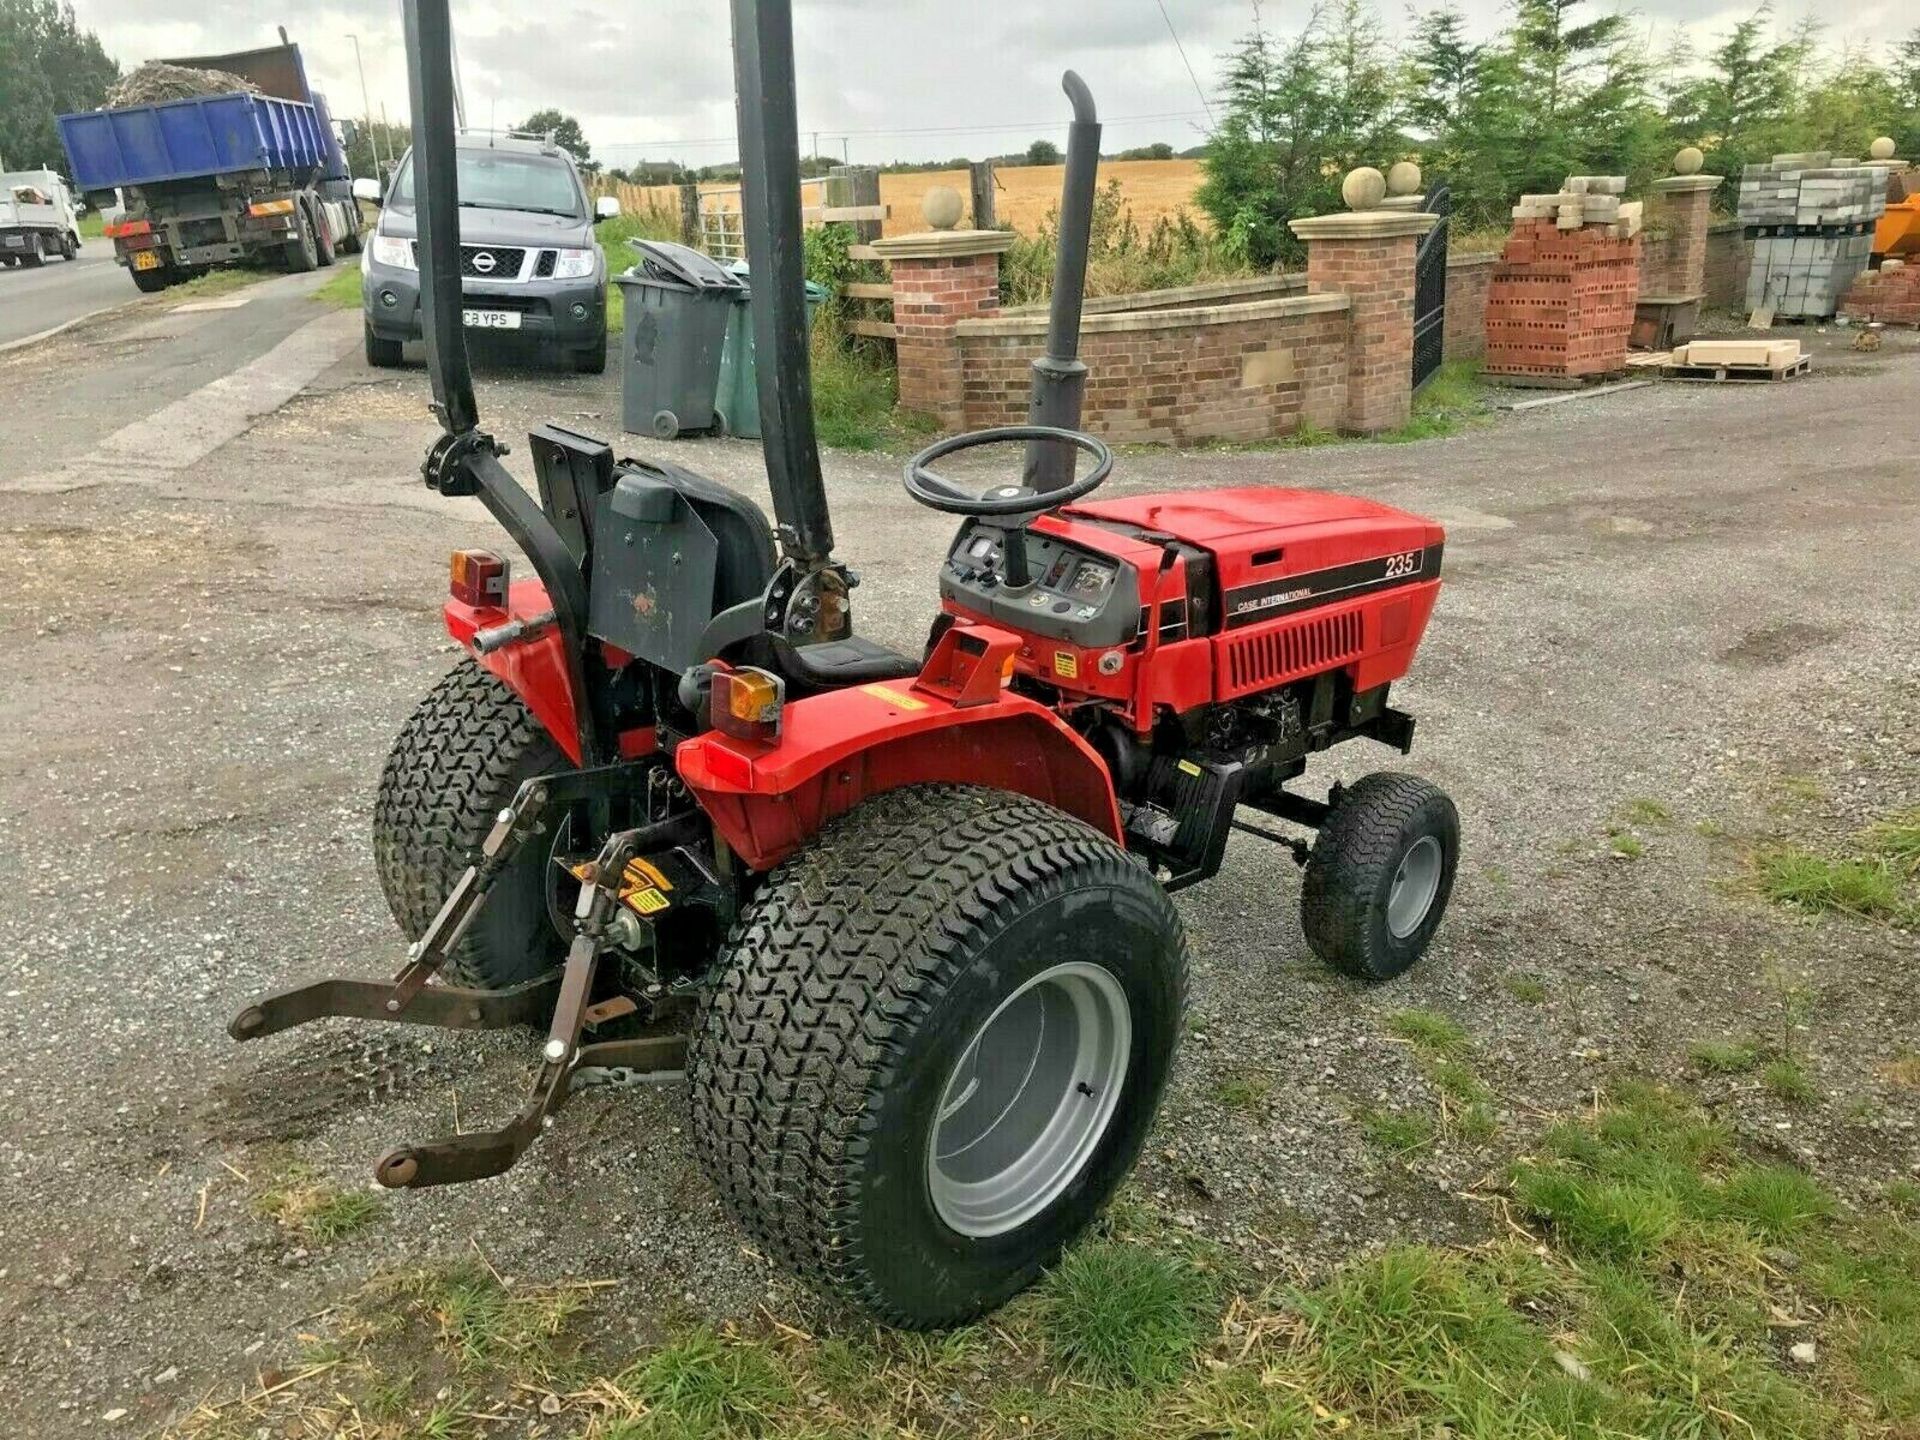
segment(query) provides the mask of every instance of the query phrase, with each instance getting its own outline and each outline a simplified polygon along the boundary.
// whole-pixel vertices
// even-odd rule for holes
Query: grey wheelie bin
[[[625,313],[623,341],[623,429],[669,440],[684,432],[706,431],[714,428],[714,399],[723,344],[734,299],[744,283],[718,262],[696,250],[668,242],[635,239],[629,242],[641,257],[628,272],[611,277],[623,290]]]
[[[757,383],[757,366],[753,326],[751,277],[747,262],[741,259],[730,266],[730,272],[742,281],[742,288],[735,294],[721,358],[715,402],[715,427],[720,433],[745,438],[757,438],[761,436]],[[828,298],[828,290],[811,280],[806,285],[806,312],[809,328],[820,305]]]

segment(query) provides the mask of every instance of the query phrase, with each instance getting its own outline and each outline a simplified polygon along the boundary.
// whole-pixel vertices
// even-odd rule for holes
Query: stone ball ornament
[[[1391,166],[1387,173],[1386,182],[1388,194],[1398,196],[1417,194],[1422,190],[1423,175],[1419,165],[1411,161],[1400,161]]]
[[[1343,201],[1352,210],[1361,211],[1376,208],[1387,195],[1387,180],[1377,168],[1363,165],[1351,171],[1343,180],[1341,191]]]
[[[1677,152],[1672,161],[1674,173],[1681,175],[1694,175],[1700,172],[1704,164],[1704,153],[1696,146],[1687,146]]]
[[[941,231],[954,229],[959,223],[964,213],[964,203],[957,190],[947,186],[933,186],[926,191],[921,206],[923,216],[930,228]]]
[[[1896,146],[1894,140],[1886,135],[1874,139],[1871,143],[1869,151],[1870,158],[1877,160],[1886,160],[1894,157]]]

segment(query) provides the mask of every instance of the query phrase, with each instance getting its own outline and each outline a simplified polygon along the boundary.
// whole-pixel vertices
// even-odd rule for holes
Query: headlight
[[[562,279],[586,278],[594,273],[596,257],[593,249],[558,249],[556,253],[555,278]]]
[[[371,247],[371,253],[376,263],[398,269],[413,270],[417,268],[414,256],[412,242],[408,239],[386,236],[376,233]]]

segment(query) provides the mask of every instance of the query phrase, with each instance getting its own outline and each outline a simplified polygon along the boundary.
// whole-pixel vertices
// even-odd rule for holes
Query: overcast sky
[[[1069,64],[1083,72],[1108,119],[1105,149],[1114,150],[1164,140],[1183,148],[1203,141],[1208,114],[1170,28],[1210,97],[1219,57],[1253,23],[1253,0],[1163,0],[1149,0],[795,0],[801,129],[819,134],[821,150],[865,161],[981,156],[1019,149],[1041,134],[1064,138],[1066,112],[1057,77]],[[736,156],[726,0],[557,0],[494,6],[454,0],[453,13],[470,125],[507,125],[547,105],[578,115],[597,158],[623,165],[644,157],[710,164]],[[373,111],[404,118],[406,86],[397,0],[73,0],[79,16],[125,69],[151,58],[213,53],[273,43],[280,23],[303,48],[310,74],[341,118],[362,112],[351,34],[358,34]],[[1776,0],[1774,11],[1784,25],[1812,13],[1827,22],[1829,44],[1886,42],[1920,22],[1915,0]],[[1753,8],[1752,0],[1642,0],[1627,7],[1660,46],[1682,33],[1707,43]],[[1299,25],[1307,0],[1262,0],[1264,23],[1280,33]],[[1505,0],[1464,0],[1463,9],[1482,38],[1502,26]],[[1406,23],[1400,0],[1375,0],[1389,27]]]

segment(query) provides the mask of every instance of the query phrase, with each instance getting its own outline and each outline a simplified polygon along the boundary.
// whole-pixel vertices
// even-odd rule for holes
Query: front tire
[[[373,368],[397,368],[403,364],[402,341],[377,336],[370,324],[363,324],[366,362]]]
[[[569,761],[516,695],[479,665],[465,661],[441,680],[415,710],[396,739],[380,778],[372,836],[378,875],[393,917],[410,942],[420,937],[467,866],[473,862],[490,827],[526,780],[570,768]],[[541,975],[558,963],[566,942],[553,923],[549,903],[549,848],[537,838],[525,844],[497,879],[484,907],[449,960],[447,971],[458,983],[501,990]]]
[[[692,1132],[702,1164],[739,1222],[778,1260],[896,1327],[927,1328],[960,1324],[999,1305],[1032,1282],[1092,1220],[1133,1165],[1153,1119],[1180,1032],[1187,966],[1185,934],[1165,893],[1131,857],[1077,819],[1023,796],[976,788],[926,785],[884,793],[837,820],[773,875],[734,928],[689,1050]]]
[[[304,205],[295,204],[297,236],[283,247],[285,266],[290,273],[306,273],[314,270],[319,266],[318,244],[312,217]]]
[[[1403,973],[1425,952],[1443,916],[1457,867],[1459,840],[1458,814],[1451,800],[1433,784],[1411,774],[1384,772],[1367,776],[1341,792],[1319,834],[1307,866],[1302,889],[1302,920],[1309,946],[1332,967],[1363,979],[1382,982]]]

